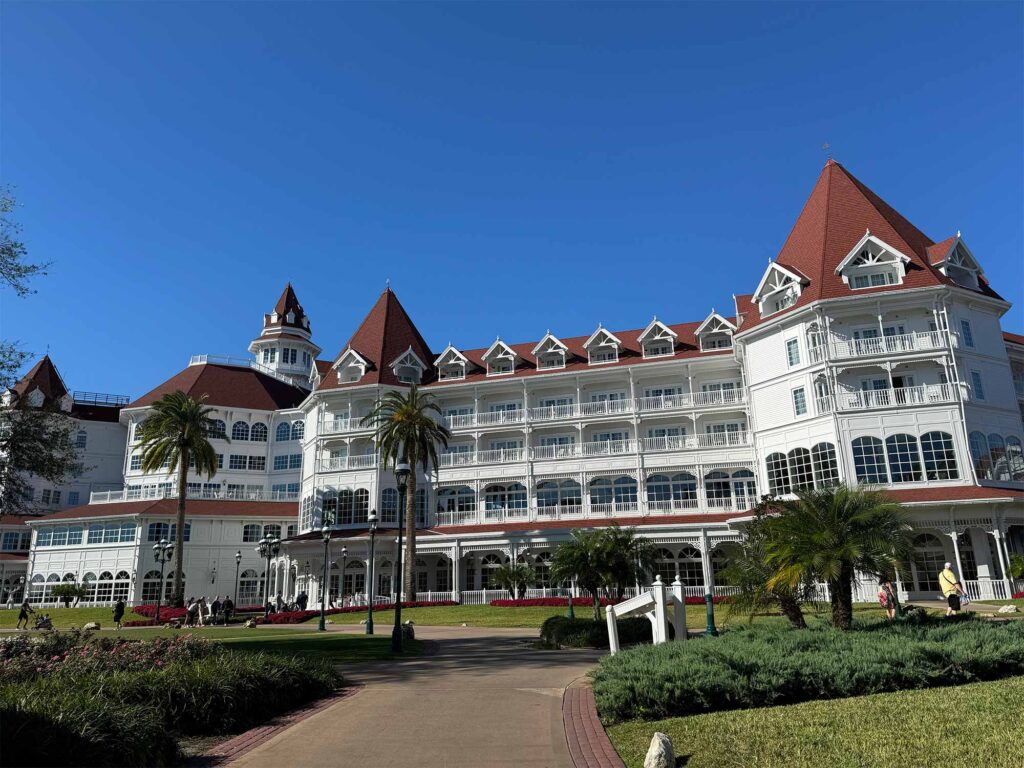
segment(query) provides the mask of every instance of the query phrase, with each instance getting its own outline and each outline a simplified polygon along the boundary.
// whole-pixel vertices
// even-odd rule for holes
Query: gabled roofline
[[[454,353],[464,364],[469,365],[469,360],[462,352],[449,343],[445,349],[437,356],[433,363],[435,367],[441,364],[443,358],[450,353]]]
[[[534,346],[530,353],[536,357],[542,347],[549,339],[553,342],[566,353],[568,353],[568,347],[559,339],[548,330],[542,339]]]
[[[370,363],[352,347],[347,347],[332,366],[332,370],[337,370],[343,363],[348,356],[354,356],[367,370],[370,366]]]
[[[656,328],[660,328],[674,339],[678,339],[678,334],[661,321],[655,316],[645,329],[637,338],[638,343],[643,343],[646,339]]]
[[[899,257],[899,260],[906,264],[911,262],[911,259],[905,254],[874,235],[873,236],[869,229],[836,268],[834,274],[839,275],[853,260],[859,256],[859,252],[870,242],[877,244],[885,250]]]
[[[410,345],[407,349],[399,355],[391,362],[389,367],[395,368],[402,359],[411,354],[416,361],[424,371],[428,370],[428,366],[420,358],[415,352]]]
[[[981,264],[958,232],[950,247],[943,256],[941,260],[937,262],[931,262],[932,267],[939,268],[945,265],[951,255],[955,252],[958,247],[962,247],[963,250],[972,262],[979,276],[983,276],[984,274]]]
[[[511,346],[504,342],[498,337],[481,356],[481,359],[487,361],[489,357],[491,357],[493,351],[497,348],[503,348],[506,352],[510,354],[513,359],[517,359],[520,357]]]
[[[621,347],[622,343],[620,339],[601,325],[600,323],[597,328],[582,345],[583,349],[588,349],[593,343],[598,335],[602,333]]]
[[[801,285],[805,285],[810,282],[807,277],[792,269],[786,267],[776,261],[771,261],[765,271],[755,291],[751,297],[751,303],[756,304],[758,303],[768,278],[773,270],[779,270],[796,282]]]
[[[737,330],[737,326],[726,318],[713,309],[706,319],[698,327],[694,332],[694,335],[699,337],[704,331],[706,326],[716,319],[720,321],[727,326],[734,332]]]

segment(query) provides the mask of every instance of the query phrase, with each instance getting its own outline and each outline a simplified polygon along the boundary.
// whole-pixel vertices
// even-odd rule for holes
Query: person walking
[[[231,618],[234,608],[234,604],[229,594],[225,599],[222,605],[222,609],[224,617],[224,624],[227,625]]]
[[[16,627],[18,629],[23,628],[27,630],[29,629],[29,614],[34,612],[30,605],[29,600],[26,598],[21,605],[18,620]],[[21,626],[24,621],[24,627]]]
[[[891,582],[885,581],[881,583],[878,594],[878,598],[881,605],[886,611],[887,617],[890,621],[894,620],[896,615],[896,610],[897,598],[895,590]]]
[[[222,610],[223,606],[218,594],[211,605],[211,624],[214,625],[218,622],[218,619]]]
[[[192,627],[197,625],[199,607],[197,602],[194,597],[190,597],[187,603],[186,612],[186,626]]]
[[[198,622],[198,626],[202,627],[205,626],[205,618],[209,612],[209,608],[205,596],[202,596],[198,602],[198,609],[197,614]]]
[[[113,621],[116,629],[119,630],[122,628],[122,620],[125,612],[126,606],[125,602],[123,598],[118,598],[113,607]]]
[[[956,615],[961,609],[961,598],[964,593],[961,585],[952,569],[952,563],[946,562],[943,570],[939,575],[939,583],[947,602],[946,617]]]

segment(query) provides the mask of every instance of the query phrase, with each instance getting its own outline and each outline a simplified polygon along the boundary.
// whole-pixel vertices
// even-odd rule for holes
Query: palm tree
[[[143,423],[141,430],[142,470],[147,473],[165,470],[168,474],[177,470],[177,514],[173,603],[180,608],[184,602],[183,564],[184,536],[187,496],[187,477],[190,463],[194,463],[197,475],[215,476],[217,469],[217,455],[208,438],[219,432],[215,421],[208,416],[214,409],[205,406],[206,395],[197,401],[179,390],[164,396],[151,405],[152,412]]]
[[[406,559],[404,566],[404,580],[406,600],[416,600],[414,577],[416,538],[416,525],[415,504],[417,481],[416,466],[421,466],[425,475],[437,462],[437,444],[446,447],[451,433],[438,419],[442,411],[432,395],[421,393],[417,386],[412,385],[407,392],[393,391],[386,393],[371,412],[362,421],[362,425],[375,427],[374,439],[385,467],[404,461],[412,468],[407,485],[405,509]]]
[[[490,581],[500,588],[509,590],[514,599],[518,599],[521,592],[535,577],[534,569],[528,563],[506,563],[493,570]]]
[[[634,528],[622,528],[614,525],[600,531],[604,543],[605,553],[605,587],[610,591],[614,590],[617,597],[621,599],[627,587],[646,580],[648,574],[656,569],[657,547],[648,539],[637,536]]]
[[[833,627],[847,631],[852,625],[852,585],[857,571],[882,577],[896,571],[899,563],[907,559],[912,549],[910,526],[900,506],[881,491],[841,485],[817,490],[797,490],[795,499],[776,502],[777,514],[766,521],[767,537],[766,546],[767,560],[775,571],[766,584],[770,590],[784,585],[794,590],[802,583],[817,580],[826,582],[830,591]]]
[[[569,541],[562,543],[556,548],[551,560],[550,573],[551,580],[555,583],[575,581],[577,585],[591,596],[593,603],[594,621],[600,621],[600,589],[607,581],[606,552],[606,541],[600,530],[583,531],[573,530]]]

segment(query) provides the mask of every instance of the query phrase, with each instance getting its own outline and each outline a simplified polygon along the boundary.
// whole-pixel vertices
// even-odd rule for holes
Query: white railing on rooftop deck
[[[295,375],[283,373],[259,363],[254,359],[228,355],[220,355],[202,354],[200,355],[191,355],[189,363],[189,367],[197,365],[210,364],[250,368],[259,372],[288,384],[309,389],[310,385],[308,373]]]

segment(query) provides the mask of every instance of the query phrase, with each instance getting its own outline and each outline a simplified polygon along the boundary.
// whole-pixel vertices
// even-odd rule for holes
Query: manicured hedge
[[[658,719],[721,710],[779,705],[811,700],[960,684],[1024,674],[1024,622],[996,623],[965,616],[951,619],[926,618],[911,622],[859,624],[854,631],[842,632],[826,627],[799,630],[770,626],[757,626],[727,631],[720,638],[704,638],[653,646],[639,646],[604,659],[593,675],[595,698],[603,721],[610,723],[631,719]]]
[[[583,647],[606,648],[610,645],[605,621],[596,622],[592,619],[584,618],[569,619],[563,616],[553,616],[544,621],[540,631],[541,642],[545,645],[553,647]],[[620,645],[630,645],[640,643],[651,643],[653,639],[651,622],[645,618],[628,618],[618,620],[617,626]]]
[[[311,610],[301,611],[287,611],[272,613],[265,617],[257,617],[256,622],[263,624],[293,624],[302,623],[320,614],[319,609]],[[403,608],[412,608],[456,605],[455,601],[406,601],[401,604]],[[367,613],[367,606],[348,606],[346,607],[326,609],[325,615],[329,615],[353,613]],[[394,610],[394,603],[376,604],[373,610]]]
[[[568,607],[568,598],[560,597],[550,597],[548,598],[509,599],[498,599],[488,602],[492,607]],[[572,599],[574,607],[593,607],[593,600],[588,597],[577,597]],[[705,599],[701,597],[688,596],[684,598],[685,605],[705,605]],[[601,606],[615,605],[624,600],[603,597],[599,599]],[[727,601],[728,597],[716,596],[712,600],[716,605]]]

